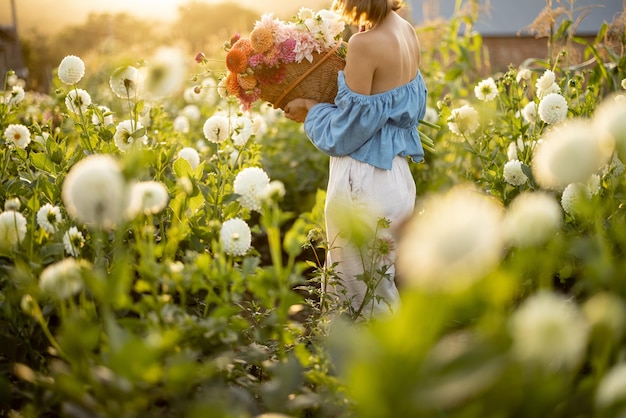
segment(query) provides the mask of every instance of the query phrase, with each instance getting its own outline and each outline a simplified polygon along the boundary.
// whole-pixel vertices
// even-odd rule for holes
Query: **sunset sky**
[[[39,32],[46,32],[53,31],[66,24],[74,24],[83,22],[89,13],[115,13],[124,12],[152,19],[166,20],[177,17],[178,8],[188,3],[192,0],[15,0],[18,20],[18,29],[22,32],[36,27]],[[197,2],[216,3],[237,3],[245,7],[262,13],[272,11],[279,15],[284,14],[292,14],[303,6],[319,9],[330,6],[331,0],[193,0]],[[10,0],[0,0],[0,24],[6,25],[11,23]]]
[[[226,3],[234,3],[260,13],[273,12],[283,18],[288,18],[295,14],[300,7],[307,7],[317,10],[330,7],[333,0],[13,0],[17,10],[18,26],[21,32],[34,28],[43,33],[53,31],[67,24],[74,24],[83,22],[90,13],[127,13],[151,19],[168,20],[176,18],[180,7],[192,2],[215,4]],[[0,0],[0,25],[8,25],[12,23],[11,0]],[[457,0],[425,0],[430,1],[454,2]],[[421,2],[423,0],[407,0],[407,3]]]

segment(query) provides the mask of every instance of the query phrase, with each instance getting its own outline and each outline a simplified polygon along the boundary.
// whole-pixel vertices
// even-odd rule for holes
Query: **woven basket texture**
[[[338,90],[337,83],[337,74],[345,67],[345,59],[337,53],[337,47],[325,53],[321,54],[314,53],[312,62],[305,60],[299,63],[291,63],[286,66],[286,76],[280,84],[265,84],[260,86],[262,100],[272,103],[275,108],[284,109],[285,105],[295,98],[306,98],[315,100],[319,102],[333,103]]]

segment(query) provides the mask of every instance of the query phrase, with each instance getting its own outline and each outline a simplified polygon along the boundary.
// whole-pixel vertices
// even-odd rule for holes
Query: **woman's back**
[[[347,84],[354,92],[367,95],[381,93],[392,89],[407,83],[414,79],[419,71],[420,59],[420,49],[418,40],[412,25],[394,12],[391,12],[382,22],[371,29],[353,35],[349,42],[345,73]]]

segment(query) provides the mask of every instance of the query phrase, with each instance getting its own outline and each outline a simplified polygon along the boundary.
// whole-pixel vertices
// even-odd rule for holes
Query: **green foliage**
[[[524,417],[619,416],[624,414],[623,349],[626,317],[624,179],[621,148],[595,173],[596,187],[580,184],[589,192],[570,207],[560,203],[565,190],[544,188],[536,170],[535,154],[542,140],[560,124],[528,119],[523,107],[542,102],[536,83],[549,69],[568,108],[563,125],[579,119],[591,123],[608,94],[620,94],[626,69],[619,50],[599,42],[607,29],[603,26],[595,44],[584,44],[585,56],[596,60],[588,66],[572,67],[559,60],[532,63],[492,76],[495,95],[488,101],[475,96],[482,50],[480,35],[458,30],[476,17],[460,15],[441,27],[420,29],[420,35],[435,31],[446,48],[425,49],[422,70],[429,88],[429,107],[436,116],[419,127],[436,145],[424,163],[411,165],[418,188],[417,221],[429,200],[468,182],[509,215],[517,196],[543,192],[557,204],[563,222],[543,242],[525,246],[503,241],[497,264],[465,286],[441,286],[439,291],[420,285],[419,274],[428,266],[418,265],[397,279],[404,304],[395,316],[366,324],[356,322],[361,312],[328,300],[322,284],[339,278],[325,262],[324,206],[328,159],[311,145],[300,127],[266,105],[255,106],[251,115],[242,114],[233,100],[216,96],[220,64],[209,63],[210,71],[187,75],[185,88],[164,99],[133,97],[119,99],[108,90],[110,75],[121,65],[142,65],[149,55],[131,49],[111,59],[96,51],[86,61],[86,77],[73,87],[56,82],[53,96],[27,92],[22,101],[3,100],[0,104],[0,130],[5,136],[10,125],[24,125],[32,136],[29,144],[20,148],[8,137],[0,148],[0,194],[3,206],[0,240],[0,414],[28,416],[183,416],[253,417],[272,413],[303,417]],[[118,164],[125,185],[154,180],[165,188],[168,198],[163,207],[120,217],[113,228],[95,228],[73,211],[62,191],[75,166],[95,153],[110,156]],[[392,248],[381,236],[389,226],[383,218],[371,236],[359,226],[358,214],[347,213],[346,219],[370,261],[396,252],[416,256],[409,247]],[[249,167],[262,167],[277,186],[252,210],[235,184],[238,175]],[[433,235],[450,238],[439,250],[454,264],[472,230],[445,230],[470,208],[461,206]],[[252,245],[241,255],[228,250],[221,233],[225,222],[238,218],[249,225]],[[65,106],[66,95],[80,87],[92,95],[92,104],[75,114]],[[227,119],[229,133],[217,141],[204,131],[204,123],[215,115]],[[59,207],[61,218],[55,230],[44,229],[37,213],[46,204]],[[143,125],[122,138],[137,144],[123,151],[116,127],[125,119]],[[417,236],[411,221],[392,232],[403,240],[429,241],[429,233]],[[252,117],[259,129],[242,143],[236,138],[246,129],[236,126],[240,117]],[[206,5],[194,4],[194,13],[181,15],[191,36]],[[373,267],[360,278],[372,288],[387,272]],[[475,109],[476,126],[457,118],[462,105]],[[13,246],[9,231],[17,230],[17,214],[24,216],[26,227]],[[518,184],[504,170],[511,160],[519,161]],[[198,150],[197,164],[179,154],[184,147]],[[15,81],[7,76],[2,90],[12,98]],[[215,13],[216,36],[230,31]],[[62,278],[47,288],[46,281],[55,267]],[[550,294],[553,305],[526,305]],[[107,190],[104,184],[80,197],[98,196]],[[518,327],[530,319],[542,321],[519,333]],[[555,35],[569,37],[571,24],[565,24]],[[175,118],[186,115],[189,126],[181,129]],[[63,237],[76,230],[72,247]]]

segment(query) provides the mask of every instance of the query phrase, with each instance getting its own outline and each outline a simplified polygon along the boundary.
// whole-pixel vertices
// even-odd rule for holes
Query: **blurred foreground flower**
[[[490,272],[500,260],[503,252],[503,239],[501,231],[502,207],[494,200],[471,187],[456,187],[444,195],[437,195],[427,198],[422,208],[407,224],[397,248],[397,266],[400,277],[409,285],[431,290],[453,290],[466,287]]]
[[[594,129],[600,137],[603,142],[614,143],[615,148],[620,158],[626,159],[626,100],[617,100],[616,96],[610,96],[603,101],[596,109],[592,121]]]
[[[171,47],[161,47],[155,53],[144,70],[144,74],[143,78],[146,91],[156,97],[165,97],[173,94],[182,88],[186,74],[186,68],[185,63],[186,55],[180,49]]]
[[[575,119],[552,129],[543,137],[543,142],[536,147],[532,165],[534,177],[541,187],[549,189],[562,189],[571,183],[585,182],[603,166],[609,159],[613,151],[612,144],[602,140],[589,122],[581,119]]]
[[[27,222],[25,217],[19,212],[11,210],[0,213],[0,249],[11,250],[16,249],[20,243],[24,240],[27,230]]]
[[[122,67],[118,67],[112,74],[110,78],[109,85],[114,94],[118,97],[124,99],[131,98],[135,98],[139,93],[141,82],[141,74],[138,69],[132,66],[124,66]]]
[[[130,196],[127,214],[131,219],[141,213],[148,214],[157,214],[165,208],[169,200],[169,196],[167,188],[162,183],[155,181],[146,181],[142,182],[136,182],[130,186]]]
[[[61,81],[65,84],[69,85],[73,85],[79,82],[83,77],[85,73],[85,67],[84,63],[81,58],[73,55],[70,55],[63,58],[58,68],[58,76]]]
[[[225,252],[230,255],[237,256],[244,256],[250,247],[251,241],[251,230],[246,222],[239,218],[234,218],[228,220],[223,223],[220,232],[220,242]]]
[[[89,267],[89,263],[83,260],[78,261],[73,258],[68,258],[50,265],[43,270],[40,276],[39,286],[44,294],[58,300],[63,300],[72,296],[81,291],[83,287],[82,273],[81,269]]]
[[[586,350],[589,331],[589,327],[585,317],[575,302],[568,301],[562,296],[545,291],[533,295],[523,302],[511,317],[510,330],[513,340],[513,353],[522,361],[536,363],[553,369],[572,368],[578,364]]]
[[[623,403],[626,398],[626,363],[621,362],[615,365],[606,373],[598,385],[595,397],[596,405],[601,408],[607,408],[616,404]]]
[[[561,209],[553,196],[543,192],[524,192],[516,197],[508,207],[504,218],[503,227],[505,238],[510,242],[517,246],[522,247],[538,245],[542,244],[550,238],[560,227],[562,222],[563,216]]]
[[[62,185],[62,198],[69,215],[79,221],[88,226],[106,230],[112,229],[122,220],[127,201],[126,186],[125,180],[118,164],[110,155],[91,155],[76,163],[69,171]]]

